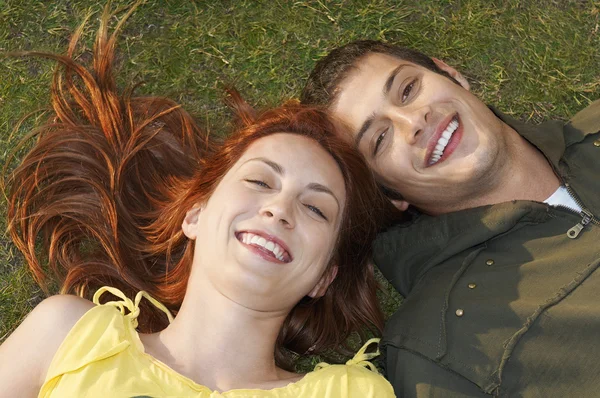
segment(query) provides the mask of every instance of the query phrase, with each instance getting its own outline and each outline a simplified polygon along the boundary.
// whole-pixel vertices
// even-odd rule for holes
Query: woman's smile
[[[280,263],[287,263],[291,262],[293,258],[284,242],[272,235],[270,235],[261,231],[244,231],[236,233],[236,238],[245,246],[250,250],[256,253],[269,261]]]

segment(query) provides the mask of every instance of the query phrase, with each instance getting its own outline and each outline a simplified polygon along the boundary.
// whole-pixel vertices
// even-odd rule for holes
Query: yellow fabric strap
[[[375,352],[369,353],[366,352],[367,348],[372,344],[379,343],[380,339],[378,338],[372,338],[365,343],[360,350],[356,353],[354,357],[346,362],[346,365],[356,365],[361,366],[367,368],[372,371],[378,373],[376,366],[370,362],[370,360],[380,355],[379,347],[377,345],[377,349]],[[327,363],[323,362],[316,365],[314,370],[318,370],[325,367],[330,365]]]
[[[123,300],[121,301],[111,301],[104,304],[105,305],[111,305],[119,309],[124,316],[131,318],[134,327],[137,327],[137,318],[140,312],[139,305],[143,297],[150,301],[153,305],[165,313],[168,317],[170,324],[173,320],[173,317],[169,310],[164,305],[144,291],[139,291],[136,296],[133,302],[125,296],[125,294],[118,289],[108,286],[104,286],[96,291],[93,297],[94,304],[101,305],[99,301],[102,294],[107,291]],[[125,315],[125,307],[130,312]]]

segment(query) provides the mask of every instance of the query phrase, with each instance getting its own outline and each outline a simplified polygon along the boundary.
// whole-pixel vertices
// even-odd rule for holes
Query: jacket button
[[[595,142],[594,140],[594,146],[599,147],[600,147],[600,140],[596,140]]]
[[[493,259],[489,259],[486,261],[486,265],[491,266],[495,263]]]
[[[474,289],[478,286],[474,283],[469,283],[468,286],[469,289]]]
[[[464,310],[462,309],[457,309],[455,313],[457,317],[462,317],[464,314]]]

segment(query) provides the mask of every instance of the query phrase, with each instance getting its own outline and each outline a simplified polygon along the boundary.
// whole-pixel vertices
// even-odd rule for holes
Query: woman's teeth
[[[440,137],[435,147],[430,160],[429,163],[430,166],[438,162],[443,155],[445,149],[452,136],[457,129],[459,125],[458,121],[455,119],[453,119],[446,128]]]
[[[239,238],[244,244],[254,245],[262,247],[270,252],[280,261],[289,262],[289,256],[283,248],[278,244],[272,241],[270,241],[261,236],[253,234],[248,232],[243,232]]]

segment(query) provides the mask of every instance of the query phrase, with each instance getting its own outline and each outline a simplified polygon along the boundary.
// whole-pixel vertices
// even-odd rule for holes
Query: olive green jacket
[[[532,201],[516,201],[469,209],[436,217],[421,215],[408,225],[398,225],[381,234],[374,243],[374,260],[385,276],[406,299],[387,324],[382,345],[387,376],[401,397],[585,397],[600,396],[600,269],[600,152],[600,102],[596,101],[566,124],[559,122],[548,122],[538,126],[531,126],[497,113],[499,117],[540,150],[563,181],[594,218]]]

